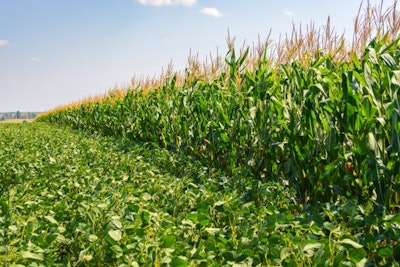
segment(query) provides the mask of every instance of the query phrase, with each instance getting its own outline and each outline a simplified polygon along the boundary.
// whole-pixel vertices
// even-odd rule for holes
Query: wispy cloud
[[[182,5],[182,6],[189,7],[197,3],[197,0],[138,0],[136,1],[143,5],[158,6],[156,7],[163,6],[173,6],[173,5],[177,6]]]
[[[205,7],[200,10],[200,14],[201,12],[202,14],[216,18],[218,18],[222,17],[222,13],[216,8]]]
[[[32,62],[33,62],[37,63],[41,61],[41,59],[37,57],[33,57],[29,60]]]
[[[4,40],[0,39],[0,47],[4,46],[8,46],[9,45],[9,41],[8,40]]]
[[[296,14],[292,11],[286,10],[285,9],[284,14],[289,17],[294,17],[295,15]]]

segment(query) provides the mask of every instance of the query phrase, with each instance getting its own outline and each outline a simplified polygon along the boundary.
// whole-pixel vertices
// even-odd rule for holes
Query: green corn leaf
[[[221,132],[220,135],[221,140],[225,143],[229,143],[229,139],[228,135],[224,132]]]
[[[394,70],[393,73],[393,75],[391,79],[392,84],[397,85],[395,86],[400,86],[400,70]]]
[[[396,65],[396,62],[395,61],[391,55],[387,53],[383,53],[385,54],[380,55],[380,57],[387,66],[392,67]]]

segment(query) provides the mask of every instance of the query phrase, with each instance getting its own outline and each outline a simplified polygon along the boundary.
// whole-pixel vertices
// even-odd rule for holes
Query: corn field
[[[364,16],[359,15],[355,21],[356,32],[352,45],[347,44],[343,36],[336,36],[328,23],[323,33],[311,27],[303,34],[298,30],[274,47],[268,40],[255,47],[235,48],[233,39],[228,38],[228,50],[224,59],[216,58],[202,68],[201,64],[193,57],[189,59],[189,66],[184,73],[174,72],[169,68],[159,79],[132,81],[132,87],[115,89],[105,96],[86,100],[58,108],[43,115],[37,120],[71,126],[77,129],[140,141],[150,142],[167,149],[200,159],[208,166],[226,171],[232,179],[252,179],[255,193],[261,184],[272,181],[295,188],[299,202],[312,204],[337,201],[341,198],[353,198],[360,203],[373,201],[376,212],[380,214],[386,210],[398,211],[400,199],[400,122],[399,102],[400,76],[400,47],[398,11],[395,4],[385,13],[378,13],[377,9],[368,6]]]

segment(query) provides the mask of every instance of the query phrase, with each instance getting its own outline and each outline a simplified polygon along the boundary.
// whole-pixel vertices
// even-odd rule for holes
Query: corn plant
[[[186,154],[202,160],[205,164],[224,171],[233,176],[240,173],[254,181],[255,188],[261,183],[276,181],[296,189],[298,199],[303,203],[336,202],[343,197],[355,198],[363,204],[373,200],[378,214],[387,209],[398,210],[400,169],[399,156],[399,97],[398,92],[400,81],[398,24],[393,20],[398,14],[395,4],[386,14],[379,14],[375,8],[375,15],[362,18],[356,22],[356,27],[360,28],[360,20],[367,26],[355,40],[370,43],[354,44],[348,48],[344,39],[337,39],[330,29],[329,19],[323,36],[311,26],[305,35],[293,33],[291,39],[287,39],[274,57],[267,42],[255,49],[256,58],[249,48],[235,49],[233,40],[228,39],[228,51],[225,57],[225,65],[218,70],[212,67],[210,73],[199,74],[199,64],[194,60],[190,61],[192,69],[187,69],[185,74],[173,73],[169,67],[161,81],[150,81],[145,84],[157,84],[157,90],[149,90],[140,86],[123,91],[115,90],[103,98],[59,109],[42,116],[39,120],[69,125],[75,128],[112,136],[153,143],[172,151]],[[375,29],[370,27],[374,18],[378,25]],[[320,49],[328,44],[332,46]]]

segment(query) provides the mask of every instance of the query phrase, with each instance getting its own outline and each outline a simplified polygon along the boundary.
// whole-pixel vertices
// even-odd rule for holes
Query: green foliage
[[[185,153],[205,161],[209,166],[221,169],[236,177],[234,173],[244,173],[258,181],[266,182],[275,181],[282,184],[289,184],[296,189],[298,200],[303,203],[333,202],[345,197],[357,198],[358,203],[366,203],[373,199],[376,213],[381,214],[384,210],[399,211],[400,180],[399,91],[400,82],[399,61],[399,39],[389,42],[384,38],[371,40],[361,59],[354,55],[351,62],[335,62],[331,55],[320,54],[318,58],[305,66],[299,62],[281,65],[276,69],[271,69],[268,61],[263,56],[254,71],[249,71],[244,67],[248,49],[237,58],[233,49],[227,53],[226,60],[229,69],[212,82],[207,82],[200,79],[188,79],[182,87],[176,88],[176,77],[169,78],[160,89],[144,93],[141,89],[128,91],[125,97],[112,101],[108,98],[100,103],[87,103],[75,108],[60,110],[39,119],[116,137],[126,137],[134,141],[152,142],[173,151]]]
[[[152,143],[131,142],[126,139],[119,139],[89,135],[62,127],[41,123],[0,125],[0,178],[2,182],[0,190],[0,266],[308,266],[377,265],[398,266],[400,254],[400,218],[399,214],[377,216],[374,211],[374,200],[370,201],[365,205],[343,198],[335,204],[323,204],[316,206],[300,205],[296,199],[296,190],[276,182],[263,182],[247,178],[245,173],[236,172],[232,175],[204,165],[190,157],[155,147]]]

